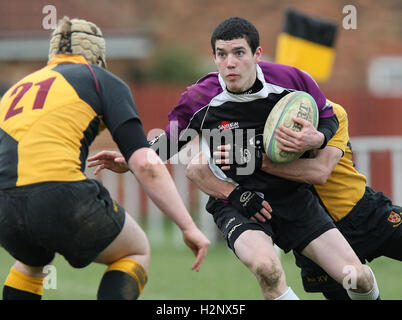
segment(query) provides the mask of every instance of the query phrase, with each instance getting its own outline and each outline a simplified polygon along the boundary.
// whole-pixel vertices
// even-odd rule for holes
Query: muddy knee
[[[278,287],[281,282],[283,276],[283,272],[282,267],[271,261],[269,262],[261,262],[256,265],[253,272],[257,278],[261,285],[267,288],[274,288]]]

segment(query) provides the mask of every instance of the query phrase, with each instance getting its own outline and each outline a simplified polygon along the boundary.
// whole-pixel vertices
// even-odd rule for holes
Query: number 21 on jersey
[[[11,94],[10,98],[14,97],[4,118],[4,121],[22,112],[23,112],[24,108],[29,107],[33,109],[42,109],[49,91],[56,77],[51,77],[36,83],[30,82],[26,82],[22,83],[15,87]],[[20,101],[27,92],[34,89],[34,88],[39,87],[32,106],[26,106],[18,105]]]

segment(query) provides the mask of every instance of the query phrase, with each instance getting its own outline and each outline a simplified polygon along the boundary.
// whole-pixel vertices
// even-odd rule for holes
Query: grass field
[[[152,246],[152,259],[148,282],[140,298],[144,300],[251,300],[263,298],[253,275],[249,272],[223,243],[217,243],[211,247],[199,273],[189,270],[194,260],[192,252],[185,247],[179,246]],[[81,299],[90,300],[95,299],[98,284],[105,269],[103,265],[93,264],[83,269],[72,269],[62,256],[57,256],[54,262],[56,273],[56,289],[48,289],[44,290],[43,300],[62,300]],[[370,264],[375,273],[380,289],[382,299],[402,300],[402,272],[401,263],[387,258],[379,258]],[[288,283],[301,299],[323,299],[321,294],[309,294],[304,292],[299,275],[299,270],[294,263],[294,258],[292,254],[282,254],[281,259],[286,272]],[[14,260],[6,253],[4,249],[0,249],[0,282],[3,283]]]

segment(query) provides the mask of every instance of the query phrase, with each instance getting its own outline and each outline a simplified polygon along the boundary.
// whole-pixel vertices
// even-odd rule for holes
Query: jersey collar
[[[78,55],[64,54],[57,54],[59,55],[55,55],[49,60],[48,65],[58,64],[63,63],[73,63],[88,64],[87,60],[82,56]]]

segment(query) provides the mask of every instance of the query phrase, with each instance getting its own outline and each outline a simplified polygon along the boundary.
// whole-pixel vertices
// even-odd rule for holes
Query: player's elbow
[[[162,163],[160,159],[156,153],[152,149],[148,148],[143,148],[138,150],[130,157],[129,161],[129,165],[132,172],[138,177],[144,179],[153,179],[157,177]]]
[[[140,176],[147,179],[153,180],[157,178],[159,174],[159,168],[160,164],[149,161],[144,161],[144,162],[140,164],[137,168],[136,173],[137,171],[137,176]]]
[[[316,185],[324,185],[326,182],[328,180],[321,176],[316,175],[318,176],[314,176],[313,178],[309,179],[308,183]]]

